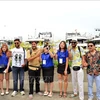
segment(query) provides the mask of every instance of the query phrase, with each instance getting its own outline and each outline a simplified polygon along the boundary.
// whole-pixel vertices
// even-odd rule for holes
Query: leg
[[[97,89],[96,94],[97,99],[100,100],[100,75],[96,76],[95,76],[96,88]]]
[[[13,66],[12,70],[13,78],[13,89],[14,91],[18,91],[18,78],[19,68]]]
[[[77,96],[77,72],[72,69],[71,68],[72,78],[72,83],[74,95],[75,93]]]
[[[6,84],[6,92],[10,91],[9,90],[9,73],[7,73],[5,74]]]
[[[93,75],[89,75],[88,73],[88,96],[89,98],[93,98],[93,84],[94,76]]]
[[[59,87],[60,93],[59,95],[62,96],[62,84],[63,76],[60,74],[58,74]]]
[[[68,81],[68,75],[65,75],[63,76],[64,80],[64,92],[63,96],[66,97],[67,96],[66,92],[67,93]]]
[[[36,93],[40,92],[40,69],[36,71],[35,74],[36,86]]]
[[[52,94],[53,86],[53,82],[51,82],[50,85],[50,94]]]
[[[21,68],[19,68],[19,74],[20,86],[20,91],[24,91],[24,70],[21,66]]]
[[[48,83],[44,83],[44,87],[46,94],[48,91]]]
[[[3,82],[4,76],[1,72],[0,74],[0,80],[1,92],[4,93],[3,86]]]
[[[79,96],[80,100],[84,100],[84,85],[83,87],[84,74],[82,67],[79,71],[77,71],[78,82],[79,92]]]
[[[34,81],[34,76],[35,72],[34,71],[29,69],[29,73],[28,71],[29,77],[29,96],[30,94],[33,95],[33,91]]]

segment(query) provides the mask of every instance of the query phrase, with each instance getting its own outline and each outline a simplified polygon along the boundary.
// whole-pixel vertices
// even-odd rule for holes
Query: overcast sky
[[[100,28],[100,1],[0,1],[0,37],[7,36],[5,37],[10,37],[23,36],[24,40],[26,40],[28,36],[28,34],[34,36],[35,30],[36,28],[36,34],[38,34],[40,32],[51,32],[54,34],[54,38],[55,40],[60,39],[65,39],[65,33],[68,32],[75,32],[75,29],[77,29],[77,31],[83,34],[84,33],[97,34],[94,29],[96,28]]]

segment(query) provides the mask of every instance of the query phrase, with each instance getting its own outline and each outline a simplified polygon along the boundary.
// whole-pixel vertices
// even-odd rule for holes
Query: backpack
[[[28,71],[28,61],[27,59],[25,66],[24,65],[24,70],[25,72]],[[25,49],[23,47],[24,55],[24,60],[25,58]],[[32,53],[32,49],[28,49],[30,50],[30,56]]]

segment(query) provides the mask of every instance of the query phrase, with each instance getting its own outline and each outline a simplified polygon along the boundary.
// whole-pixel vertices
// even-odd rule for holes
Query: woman
[[[5,44],[4,43],[1,47],[0,52],[0,80],[1,92],[1,96],[5,95],[4,94],[3,83],[4,78],[4,74],[5,72],[6,86],[6,90],[5,94],[8,95],[9,93],[9,72],[11,72],[11,68],[9,67],[10,65],[10,59],[11,53],[8,49],[8,46]]]
[[[42,65],[42,69],[43,75],[44,85],[45,91],[44,92],[44,96],[47,96],[52,97],[53,84],[54,74],[54,69],[53,58],[54,56],[52,52],[50,52],[50,49],[48,45],[45,45],[43,49],[43,52],[41,56]],[[49,84],[50,92],[48,92],[48,91],[48,86]]]
[[[59,96],[62,97],[62,96],[65,97],[67,96],[67,92],[68,82],[68,76],[69,72],[67,70],[69,69],[68,64],[68,53],[66,45],[66,42],[65,41],[61,41],[59,45],[59,49],[56,54],[56,56],[55,56],[58,61],[58,70],[57,68],[58,76],[59,86],[60,92]],[[64,79],[64,93],[62,92],[62,88],[63,82],[62,82]]]

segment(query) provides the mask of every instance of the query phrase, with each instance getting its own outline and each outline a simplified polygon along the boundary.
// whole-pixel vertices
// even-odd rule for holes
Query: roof
[[[93,39],[91,40],[93,41],[100,41],[100,38],[95,38]]]
[[[83,39],[87,40],[87,38],[82,36],[73,36],[75,37],[70,37],[66,38],[66,40],[70,40],[74,38],[76,38],[78,40],[79,39]]]

